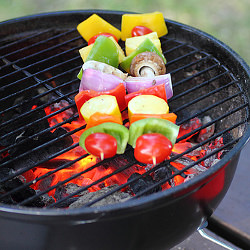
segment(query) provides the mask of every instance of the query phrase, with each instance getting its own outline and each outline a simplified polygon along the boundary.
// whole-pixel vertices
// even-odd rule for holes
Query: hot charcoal
[[[206,140],[211,137],[214,133],[215,129],[215,124],[213,124],[205,128],[200,131],[197,138],[197,142],[201,142]],[[212,121],[212,118],[209,116],[205,116],[201,119],[201,123],[204,125]]]
[[[55,194],[56,195],[54,195],[57,200],[59,200],[77,191],[82,188],[82,187],[74,183],[69,183],[63,186],[60,186],[56,189]],[[83,191],[78,194],[78,196],[86,195],[86,194],[90,192],[88,191]]]
[[[160,169],[155,170],[154,174],[154,178],[156,182],[158,182],[162,180],[162,179],[171,178],[168,180],[168,184],[172,187],[174,187],[175,185],[175,184],[172,178],[171,179],[172,173],[171,166],[164,166],[162,167],[158,168]]]
[[[101,197],[107,193],[118,187],[118,185],[116,184],[106,187],[105,187],[95,192],[87,192],[85,193],[77,199],[78,200],[74,202],[68,207],[71,208],[78,208],[83,206],[90,202],[91,202]],[[101,200],[97,202],[92,205],[93,207],[97,206],[101,206],[108,205],[125,201],[131,197],[128,193],[118,191],[114,193],[109,195]]]
[[[74,183],[69,183],[63,186],[59,186],[58,188],[56,188],[55,194],[54,196],[56,200],[59,200],[69,196],[70,195],[75,192],[82,188],[82,187]],[[61,208],[68,207],[74,202],[75,202],[80,198],[78,197],[86,195],[90,192],[87,190],[81,192],[75,196],[69,198],[56,205],[57,208]]]
[[[142,177],[136,181],[133,182],[129,184],[130,187],[132,191],[135,195],[143,191],[156,183],[157,183],[150,175],[146,175],[148,176]],[[154,188],[145,193],[145,195],[160,191],[162,187],[158,186]],[[142,176],[138,173],[133,173],[128,179],[128,181],[130,181],[140,176]]]
[[[16,204],[23,201],[36,194],[35,190],[29,187],[25,187],[19,191],[13,193],[7,196],[3,197],[0,201],[0,202],[10,204]],[[18,176],[0,184],[0,194],[3,195],[7,192],[24,185],[24,183]],[[39,197],[38,197],[26,204],[27,206],[36,207],[44,207],[45,205],[41,198]],[[13,170],[9,168],[0,168],[0,180],[12,174],[13,174]]]
[[[1,126],[0,135],[1,140],[0,141],[0,146],[2,146],[6,147],[15,143],[17,137],[23,134],[23,133],[27,133],[30,135],[34,135],[32,134],[38,133],[50,127],[47,119],[41,119],[46,117],[46,112],[42,109],[37,111],[32,112],[29,114],[22,117],[18,117],[25,111],[19,110],[15,110],[15,112],[11,112],[7,113],[0,117],[1,124],[8,120],[17,118],[18,119],[12,121],[12,122],[5,125],[6,126]],[[32,124],[32,126],[29,125]],[[8,136],[4,136],[7,135],[8,134]],[[21,130],[19,129],[22,128]]]
[[[8,166],[16,170],[25,169],[31,168],[39,162],[48,159],[52,155],[72,145],[73,143],[71,136],[67,136],[61,139],[56,140],[54,143],[44,146],[38,150],[32,150],[39,146],[47,143],[54,139],[67,134],[67,131],[63,128],[59,126],[53,133],[49,132],[44,133],[36,137],[29,138],[30,134],[29,132],[21,134],[17,139],[17,142],[21,142],[22,140],[26,139],[25,143],[22,143],[9,152],[9,156],[4,158],[4,162],[5,161],[12,159]],[[28,156],[19,157],[18,156],[28,151],[30,152]],[[18,157],[16,160],[15,161],[14,157]]]

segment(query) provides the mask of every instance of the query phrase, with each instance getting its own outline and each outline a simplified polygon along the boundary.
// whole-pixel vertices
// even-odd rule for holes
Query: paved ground
[[[216,210],[214,214],[216,216],[227,223],[232,225],[238,229],[250,235],[250,170],[250,142],[243,148],[241,153],[237,169],[232,183],[225,197],[219,206]],[[183,242],[171,249],[174,250],[200,250],[202,249],[220,250],[225,249],[207,240],[200,236],[199,232],[196,232]],[[226,243],[236,249],[240,249],[235,247],[231,244],[215,235],[206,229],[206,233]]]

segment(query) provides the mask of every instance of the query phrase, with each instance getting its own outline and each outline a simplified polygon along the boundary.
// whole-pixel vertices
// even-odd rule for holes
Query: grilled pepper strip
[[[179,131],[179,126],[167,120],[165,120],[157,118],[149,118],[145,119],[139,120],[131,124],[131,125],[129,129],[129,140],[128,142],[134,149],[136,145],[136,141],[138,137],[144,134],[151,133],[158,133],[163,135],[169,139],[171,141],[172,145],[174,145]]]
[[[129,133],[128,129],[124,126],[119,124],[110,122],[107,122],[90,128],[84,131],[80,138],[79,143],[79,145],[87,151],[85,145],[85,141],[87,137],[91,134],[96,133],[105,133],[110,135],[116,138],[117,142],[117,154],[123,154],[125,151],[129,137]]]
[[[126,57],[124,59],[120,64],[123,69],[127,72],[130,73],[130,66],[132,61],[134,57],[143,52],[154,52],[159,55],[163,60],[165,64],[166,62],[166,60],[162,53],[161,53],[149,38],[146,38],[137,48],[136,50],[135,50],[130,54]]]
[[[92,60],[105,63],[117,68],[119,63],[119,52],[117,47],[115,43],[112,39],[110,39],[107,37],[103,36],[99,36],[96,40],[86,59],[86,61]]]

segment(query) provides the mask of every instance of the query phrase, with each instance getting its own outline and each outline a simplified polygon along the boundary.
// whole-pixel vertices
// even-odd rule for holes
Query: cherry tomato
[[[131,33],[132,37],[145,35],[153,32],[152,30],[144,26],[136,26],[132,29]]]
[[[87,150],[89,153],[101,158],[103,160],[104,158],[108,158],[112,157],[116,154],[117,150],[117,142],[116,138],[108,134],[102,133],[92,133],[94,134],[90,134],[85,140],[85,146]]]
[[[107,33],[103,32],[105,33],[100,33],[94,36],[89,39],[88,44],[89,45],[95,42],[96,38],[101,35],[108,37],[112,36],[116,41],[117,43],[118,41],[118,40],[116,36],[110,33]]]
[[[161,134],[156,133],[152,133],[150,134],[144,134],[139,137],[138,137],[134,151],[134,155],[137,160],[143,163],[150,164],[154,164],[159,163],[163,161],[169,157],[172,151],[172,144],[170,140],[168,138]]]

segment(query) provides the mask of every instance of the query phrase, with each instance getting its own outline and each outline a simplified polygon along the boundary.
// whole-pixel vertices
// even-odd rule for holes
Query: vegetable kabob
[[[125,43],[126,47],[126,58],[123,51],[117,42],[121,36],[126,38],[123,33],[118,33],[117,39],[112,33],[107,35],[111,25],[94,14],[93,16],[78,25],[78,30],[86,40],[90,44],[79,51],[84,62],[83,66],[78,76],[81,80],[79,93],[75,98],[80,117],[86,121],[87,125],[86,129],[80,139],[79,143],[86,151],[103,159],[119,154],[124,153],[127,143],[135,148],[134,153],[137,160],[144,163],[151,163],[156,164],[168,158],[171,152],[178,133],[178,126],[173,123],[176,119],[176,115],[170,112],[166,100],[172,96],[171,78],[169,74],[165,75],[166,71],[165,65],[166,60],[161,51],[160,41],[156,32],[151,32],[152,30],[144,26],[133,27],[131,33],[132,38],[127,38]],[[88,23],[87,28],[92,18],[99,21],[101,29],[95,34],[90,35],[82,34],[79,29]],[[122,124],[121,111],[127,107],[130,124],[129,130]],[[139,24],[144,23],[143,19],[147,14],[140,14],[133,17]],[[117,68],[119,64],[128,73],[133,75],[129,77]],[[127,19],[125,14],[122,20],[127,20],[131,20],[131,16]],[[159,18],[159,12],[153,14]],[[123,21],[122,27],[126,27],[124,25],[125,21]],[[126,96],[126,89],[128,93]]]
[[[111,157],[115,155],[124,153],[129,136],[129,132],[122,122],[121,111],[126,108],[125,98],[126,92],[124,80],[128,76],[117,68],[120,62],[125,56],[123,51],[117,42],[120,38],[121,32],[96,14],[94,14],[78,25],[77,29],[84,39],[88,42],[88,46],[81,49],[79,51],[84,63],[82,68],[77,77],[81,80],[78,94],[76,95],[75,100],[78,110],[80,118],[86,122],[86,129],[80,138],[79,145],[88,152],[102,159]]]
[[[128,114],[130,122],[129,133],[129,139],[128,143],[134,148],[134,155],[137,160],[143,163],[156,164],[168,159],[172,151],[172,149],[178,135],[179,126],[175,125],[174,123],[177,118],[175,114],[169,112],[169,107],[166,101],[163,99],[154,95],[138,95],[129,101],[128,106]],[[136,121],[134,118],[135,116],[137,119]]]

